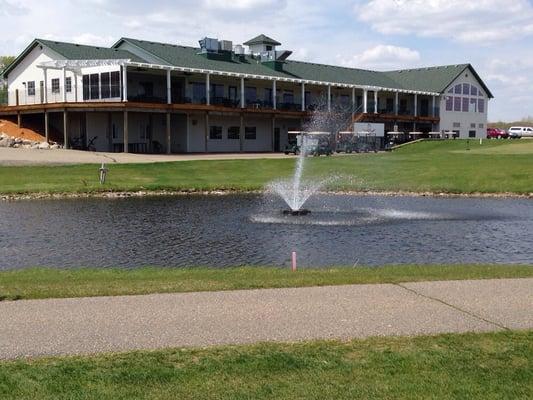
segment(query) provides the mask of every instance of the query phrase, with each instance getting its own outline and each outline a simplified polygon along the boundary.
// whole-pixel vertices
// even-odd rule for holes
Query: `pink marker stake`
[[[294,250],[292,253],[292,270],[293,272],[297,270],[296,256],[296,252]]]

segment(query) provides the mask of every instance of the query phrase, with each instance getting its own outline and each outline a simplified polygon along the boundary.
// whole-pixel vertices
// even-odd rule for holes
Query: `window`
[[[265,88],[264,91],[264,102],[268,104],[272,104],[272,93],[273,93],[271,88]]]
[[[35,81],[28,81],[27,84],[27,92],[28,96],[35,96]]]
[[[453,94],[454,90],[454,88],[450,88],[448,91],[448,93],[449,93]]]
[[[228,128],[228,134],[227,138],[233,140],[238,140],[240,137],[240,127],[236,126],[233,126]]]
[[[454,97],[454,111],[461,111],[461,97]]]
[[[469,93],[473,96],[477,96],[478,95],[478,91],[477,87],[476,87],[472,85],[471,88],[471,92]]]
[[[273,49],[271,45],[266,45],[266,51],[272,51],[272,49]]]
[[[110,92],[110,73],[106,72],[107,73],[102,73],[100,78],[101,80],[101,98],[104,99],[110,98],[111,93]]]
[[[60,93],[60,82],[59,78],[55,78],[51,80],[51,92],[54,93]]]
[[[206,94],[205,90],[206,88],[205,83],[197,82],[193,82],[192,85],[193,103],[205,103],[206,100],[205,95]]]
[[[453,97],[451,96],[447,96],[446,99],[446,111],[452,111],[453,109]]]
[[[218,140],[222,139],[222,127],[220,126],[210,126],[210,130],[209,139],[212,140]]]
[[[478,127],[482,129],[483,127],[484,129],[484,124],[480,123]]]
[[[483,97],[483,94],[481,90],[480,89],[478,93],[479,97]]]
[[[461,126],[459,122],[454,122],[453,124],[453,128],[460,128],[460,126]]]
[[[83,100],[89,100],[90,98],[90,80],[89,75],[83,75],[82,79],[83,93]]]
[[[222,99],[224,96],[224,85],[220,84],[211,84],[210,87],[210,96],[213,98],[217,98]]]
[[[484,99],[479,99],[478,102],[478,112],[480,113],[484,113],[485,111],[485,103]]]
[[[470,95],[470,85],[468,83],[464,83],[463,86],[463,95]]]
[[[477,99],[471,98],[470,101],[470,112],[476,112],[477,110]]]
[[[283,102],[289,104],[293,104],[294,102],[294,96],[292,91],[285,91],[283,95]]]
[[[245,127],[245,139],[250,140],[256,140],[256,127]]]
[[[245,97],[246,103],[256,102],[257,100],[257,89],[254,87],[246,87],[245,90]]]
[[[229,86],[228,89],[228,95],[230,100],[235,101],[237,100],[237,87],[235,86]]]
[[[471,123],[470,127],[474,129],[476,128],[476,124],[475,123]]]
[[[463,85],[459,84],[455,86],[455,91],[454,89],[455,94],[462,94],[462,86]]]
[[[100,91],[99,84],[100,78],[99,74],[91,74],[90,77],[90,99],[99,99],[100,97]]]
[[[462,111],[465,112],[469,112],[469,98],[467,97],[463,97],[462,100]]]
[[[65,81],[65,90],[67,93],[71,93],[72,91],[72,79],[71,77],[67,77]]]
[[[476,131],[474,130],[470,130],[469,133],[469,138],[475,138],[476,136]]]
[[[120,75],[120,71],[114,71],[110,73],[111,83],[110,82],[111,90],[111,97],[116,98],[121,97],[121,90]]]

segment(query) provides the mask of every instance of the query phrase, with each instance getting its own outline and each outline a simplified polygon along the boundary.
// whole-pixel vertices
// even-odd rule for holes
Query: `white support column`
[[[167,104],[171,104],[172,103],[171,88],[171,72],[169,68],[167,71]]]
[[[63,129],[64,149],[69,149],[68,134],[68,113],[66,109],[63,112]]]
[[[356,108],[356,90],[354,86],[352,89],[351,97],[352,107],[352,112],[355,112]]]
[[[378,114],[378,91],[376,90],[374,90],[374,114]]]
[[[394,107],[395,115],[398,115],[399,113],[399,94],[398,90],[395,94],[395,102]]]
[[[241,104],[241,108],[245,108],[246,105],[245,100],[245,85],[244,78],[241,78],[240,85],[240,92]]]
[[[47,72],[47,68],[43,68],[44,78],[44,95],[43,97],[45,105],[47,102],[48,104],[48,85]]]
[[[432,114],[431,114],[434,118],[436,115],[436,98],[433,94],[432,99]]]
[[[327,88],[327,107],[329,113],[331,110],[331,85],[328,85]]]
[[[49,140],[49,118],[48,111],[45,110],[44,113],[45,134],[46,141],[48,142]]]
[[[128,115],[128,111],[124,111],[123,116],[123,152],[128,154],[129,150],[129,132]]]
[[[78,102],[78,77],[75,72],[73,72],[74,88],[74,98],[75,102]]]
[[[273,109],[276,110],[277,108],[277,81],[275,80],[273,80],[272,85],[272,99]]]
[[[127,65],[124,64],[122,70],[123,68],[122,79],[122,89],[123,101],[126,102],[128,101],[127,80]]]
[[[363,113],[368,113],[368,93],[367,89],[364,89],[363,92]]]
[[[170,112],[167,112],[166,115],[166,132],[167,150],[167,154],[171,154],[171,116]]]
[[[206,74],[206,78],[205,87],[206,85],[205,91],[206,101],[206,105],[210,105],[211,101],[210,96],[210,74],[208,73]]]
[[[305,83],[302,82],[301,85],[301,111],[304,112],[306,107],[305,100]]]
[[[63,67],[62,70],[63,87],[62,94],[62,99],[63,103],[66,103],[67,99],[66,92],[66,67]]]
[[[414,116],[417,117],[418,115],[418,96],[415,92],[414,99]]]

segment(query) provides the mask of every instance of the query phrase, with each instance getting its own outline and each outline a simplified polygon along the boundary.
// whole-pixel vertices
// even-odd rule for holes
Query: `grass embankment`
[[[527,140],[506,141],[484,140],[481,146],[477,140],[452,140],[448,141],[426,141],[405,147],[390,153],[354,155],[350,156],[309,158],[306,173],[312,176],[334,175],[342,177],[330,185],[329,190],[361,190],[466,193],[497,193],[508,192],[520,194],[533,192],[531,180],[533,173],[533,141]],[[287,159],[228,160],[220,161],[189,161],[149,164],[109,165],[110,169],[107,182],[103,187],[98,184],[98,165],[47,166],[17,166],[0,168],[0,193],[61,192],[89,192],[106,190],[119,191],[160,190],[260,190],[271,180],[287,176],[292,173],[295,160]]]
[[[315,342],[296,344],[266,344],[198,349],[185,349],[98,356],[46,359],[31,361],[0,362],[0,399],[55,399],[305,399],[514,399],[531,399],[533,395],[533,332],[502,332],[497,333],[449,335],[409,338],[377,338],[347,342]]]
[[[82,269],[64,270],[41,268],[6,271],[0,272],[0,300],[102,296],[202,291],[295,287],[354,284],[394,283],[419,281],[533,277],[533,266],[506,265],[468,265],[426,266],[406,265],[400,266],[369,267],[322,269],[306,269],[293,272],[288,269],[251,267],[220,269],[198,268],[144,268],[128,270],[118,269]]]

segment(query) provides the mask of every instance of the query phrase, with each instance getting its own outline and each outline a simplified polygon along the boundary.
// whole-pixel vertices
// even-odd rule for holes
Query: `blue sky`
[[[36,37],[109,46],[122,36],[193,45],[203,36],[211,36],[240,43],[260,33],[264,33],[282,42],[283,48],[295,51],[292,58],[308,61],[382,70],[460,63],[472,63],[496,97],[489,105],[489,120],[513,120],[533,115],[533,5],[531,0],[333,0],[327,1],[299,0],[200,0],[193,1],[163,0],[142,1],[134,0],[0,0],[0,19],[3,25],[0,40],[0,55],[16,55]]]

